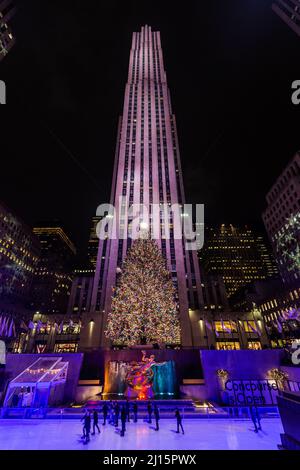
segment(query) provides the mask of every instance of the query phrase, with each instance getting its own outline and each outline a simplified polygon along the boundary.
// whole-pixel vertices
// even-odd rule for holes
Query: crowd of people
[[[121,422],[120,431],[120,436],[124,437],[126,430],[126,424],[132,419],[134,424],[138,422],[138,403],[135,401],[131,404],[127,399],[126,402],[121,404],[117,401],[110,401],[109,403],[105,402],[102,407],[103,422],[102,424],[104,427],[107,423],[119,429],[119,421]],[[82,438],[85,444],[90,441],[90,435],[95,435],[96,429],[100,435],[101,431],[99,424],[99,413],[97,409],[90,410],[86,409],[85,414],[81,420],[83,421],[83,434]],[[148,416],[147,423],[152,424],[152,418],[155,422],[155,431],[159,431],[160,413],[157,404],[150,401],[147,404],[147,410]],[[175,408],[175,417],[177,425],[177,429],[176,433],[182,432],[184,435],[184,431],[182,423],[182,417],[179,409]]]

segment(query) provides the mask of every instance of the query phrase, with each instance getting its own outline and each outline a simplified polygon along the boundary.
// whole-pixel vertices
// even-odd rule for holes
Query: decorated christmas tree
[[[108,316],[106,335],[115,344],[120,344],[130,346],[138,344],[164,343],[178,344],[180,340],[180,331],[178,315],[178,307],[175,297],[175,291],[169,272],[166,268],[166,263],[156,242],[147,238],[141,238],[134,241],[123,264],[118,284],[114,291],[112,302],[112,309]]]

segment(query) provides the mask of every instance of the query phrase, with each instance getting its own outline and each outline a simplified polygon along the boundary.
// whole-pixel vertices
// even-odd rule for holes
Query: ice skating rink
[[[164,419],[160,421],[160,431],[155,431],[155,425],[140,421],[136,424],[129,422],[124,438],[120,436],[119,430],[108,424],[104,427],[101,423],[101,433],[91,437],[90,443],[84,444],[81,438],[82,432],[82,425],[79,421],[71,419],[56,420],[16,420],[12,419],[0,420],[0,450],[100,450],[132,450],[136,449],[147,450],[270,450],[276,450],[280,440],[280,435],[283,431],[280,419],[274,418],[262,420],[262,430],[255,434],[252,422],[247,420],[211,419],[194,419],[182,421],[185,431],[184,435],[176,433],[176,425],[175,420]]]

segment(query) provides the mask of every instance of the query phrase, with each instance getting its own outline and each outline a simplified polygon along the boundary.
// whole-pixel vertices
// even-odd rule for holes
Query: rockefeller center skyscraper
[[[147,217],[143,212],[140,217],[140,222],[147,226],[151,234],[154,232],[152,206],[161,204],[168,207],[177,203],[183,208],[185,200],[175,116],[172,110],[162,51],[160,33],[152,31],[150,27],[146,25],[138,32],[133,33],[129,64],[128,78],[125,90],[123,113],[119,120],[116,150],[110,203],[119,210],[121,217],[116,238],[107,237],[100,241],[91,302],[90,319],[86,317],[85,340],[90,346],[109,345],[104,333],[111,306],[112,294],[124,259],[132,241],[128,234],[128,221],[126,217],[122,218],[122,204],[140,204],[147,208]],[[184,217],[188,214],[160,213],[158,231],[157,242],[167,262],[178,297],[182,346],[192,346],[192,330],[189,310],[198,311],[203,305],[202,289],[196,250],[186,250],[185,239],[180,239],[173,235],[177,217]],[[120,237],[120,230],[124,230],[125,236]]]

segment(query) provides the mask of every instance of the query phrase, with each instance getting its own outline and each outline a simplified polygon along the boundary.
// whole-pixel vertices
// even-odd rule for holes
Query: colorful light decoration
[[[178,314],[178,305],[175,299],[176,293],[169,272],[166,268],[166,263],[156,242],[147,238],[141,238],[134,241],[123,264],[119,284],[113,291],[112,309],[108,316],[108,322],[105,334],[115,343],[130,346],[145,343],[163,343],[180,344],[180,330]]]

